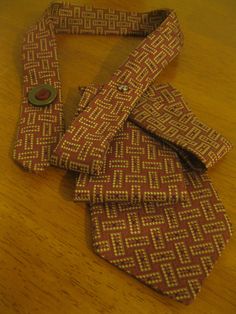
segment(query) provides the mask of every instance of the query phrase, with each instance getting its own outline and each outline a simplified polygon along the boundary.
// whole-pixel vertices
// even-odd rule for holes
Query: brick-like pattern
[[[204,170],[211,167],[232,149],[232,144],[221,134],[198,119],[196,115],[191,111],[183,96],[179,91],[169,84],[151,84],[136,102],[134,108],[127,119],[154,136],[167,144],[181,156],[185,162],[187,162],[192,169],[199,170]],[[95,85],[90,85],[82,90],[81,89],[82,98],[78,105],[76,115],[80,113],[86,108],[93,97],[100,92],[101,86]]]
[[[85,201],[91,203],[123,202],[134,203],[152,202],[163,203],[175,203],[184,198],[186,191],[181,164],[176,153],[166,145],[156,140],[133,123],[126,121],[123,127],[113,139],[109,146],[104,163],[104,170],[102,175],[92,176],[85,173],[80,173],[77,180],[75,192],[75,201]]]
[[[23,98],[16,142],[13,157],[20,165],[29,170],[36,171],[43,170],[51,164],[78,172],[75,198],[89,203],[92,220],[94,250],[102,257],[156,290],[186,304],[190,303],[198,293],[203,280],[210,272],[215,261],[221,253],[231,234],[230,222],[220,201],[206,173],[200,175],[196,170],[204,170],[214,164],[228,152],[231,146],[223,136],[199,121],[188,108],[180,93],[169,85],[152,85],[153,81],[158,75],[179,53],[183,40],[182,34],[175,13],[171,10],[157,10],[146,13],[138,13],[53,2],[36,24],[31,27],[24,37],[23,50]],[[112,76],[110,80],[100,88],[92,86],[85,90],[76,115],[68,130],[64,131],[64,119],[62,107],[61,88],[56,42],[57,33],[72,34],[123,35],[146,36],[138,46]],[[49,106],[36,107],[28,102],[28,91],[42,84],[51,84],[57,91],[57,97]],[[181,166],[177,154],[183,158]],[[129,87],[121,90],[122,83]]]
[[[188,192],[185,202],[164,206],[149,203],[128,206],[122,203],[95,205],[91,206],[90,210],[92,218],[93,238],[93,245],[97,254],[147,285],[162,293],[183,303],[188,304],[192,302],[200,290],[202,283],[211,271],[215,262],[221,254],[231,235],[231,226],[224,208],[206,173],[202,175],[189,171],[185,175]]]

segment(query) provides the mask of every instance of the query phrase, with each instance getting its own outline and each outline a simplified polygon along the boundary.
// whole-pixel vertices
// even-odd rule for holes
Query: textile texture
[[[231,224],[224,207],[207,174],[207,169],[213,166],[232,148],[230,142],[218,132],[199,120],[190,109],[180,92],[169,84],[154,84],[154,80],[179,53],[183,43],[183,37],[177,17],[173,10],[166,9],[142,13],[130,12],[53,2],[38,21],[26,32],[23,42],[23,94],[17,136],[12,157],[24,168],[30,171],[42,171],[51,165],[77,172],[74,201],[87,202],[91,217],[93,246],[96,253],[104,259],[161,293],[185,304],[191,303],[200,290],[204,278],[208,276],[231,235]],[[88,34],[105,35],[139,36],[144,37],[139,45],[129,55],[123,64],[114,72],[106,83],[100,86],[91,85],[83,89],[74,118],[67,130],[65,130],[56,37],[58,33],[83,35]],[[44,88],[40,97],[50,96],[50,89],[45,91],[45,86],[51,86],[56,92],[56,98],[48,105],[41,106],[30,103],[29,91],[32,95],[35,87],[39,91],[41,84]]]

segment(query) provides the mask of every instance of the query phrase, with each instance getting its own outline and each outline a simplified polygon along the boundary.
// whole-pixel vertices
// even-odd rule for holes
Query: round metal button
[[[33,88],[29,91],[28,96],[29,101],[32,105],[39,106],[46,106],[52,103],[55,99],[57,95],[57,91],[52,85],[46,84],[41,84],[43,85],[39,85]]]
[[[122,84],[118,86],[117,89],[122,92],[127,92],[129,89],[128,85]]]

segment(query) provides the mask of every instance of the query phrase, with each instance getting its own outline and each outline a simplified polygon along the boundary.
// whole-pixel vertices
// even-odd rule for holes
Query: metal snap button
[[[46,84],[41,84],[31,89],[28,94],[28,99],[31,104],[37,106],[46,106],[52,103],[55,99],[57,95],[57,91],[52,85]]]
[[[117,89],[122,92],[127,92],[129,89],[128,85],[122,84],[118,86]]]

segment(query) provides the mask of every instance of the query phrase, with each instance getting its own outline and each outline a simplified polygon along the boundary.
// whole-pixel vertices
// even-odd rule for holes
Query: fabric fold
[[[168,64],[172,60],[177,56],[182,45],[182,34],[175,13],[167,10],[164,21],[158,25],[156,29],[148,35],[128,57],[126,61],[119,67],[111,77],[108,83],[104,84],[96,95],[90,102],[83,112],[74,120],[59,142],[52,155],[51,162],[53,165],[68,169],[75,171],[97,175],[101,174],[103,170],[103,161],[110,142],[124,124],[125,121],[134,107],[136,102],[147,88]],[[158,17],[160,11],[156,11],[155,11]],[[163,18],[163,10],[160,13]]]
[[[183,35],[174,10],[164,9],[141,13],[104,9],[67,3],[53,2],[38,21],[25,33],[23,45],[23,97],[16,141],[12,157],[26,169],[32,171],[42,171],[51,165],[77,172],[75,200],[88,203],[92,224],[93,248],[98,255],[157,291],[186,304],[191,303],[199,291],[203,281],[209,274],[231,235],[231,224],[223,206],[207,174],[207,169],[215,165],[232,147],[225,137],[199,120],[189,108],[180,92],[168,84],[153,84],[154,80],[179,53],[183,43]],[[84,89],[74,118],[69,128],[65,130],[56,39],[58,33],[71,34],[80,34],[138,36],[146,36],[124,62],[111,76],[107,83],[101,86],[91,85]]]
[[[137,101],[127,120],[132,122],[156,138],[165,143],[178,153],[181,158],[194,170],[199,171],[204,171],[208,168],[212,167],[232,149],[232,145],[227,138],[214,129],[208,126],[197,118],[195,114],[190,110],[182,94],[176,89],[169,84],[152,84],[142,95]],[[97,85],[90,85],[81,91],[82,98],[78,105],[76,115],[77,115],[86,108],[89,102],[99,91],[101,87]]]
[[[103,174],[94,176],[83,173],[78,174],[78,178],[76,183],[75,196],[75,201],[85,201],[94,204],[99,203],[124,202],[132,204],[136,203],[153,202],[169,204],[175,203],[184,198],[186,191],[181,164],[176,153],[166,145],[154,139],[148,134],[131,122],[126,121],[123,127],[113,139],[105,156]]]

